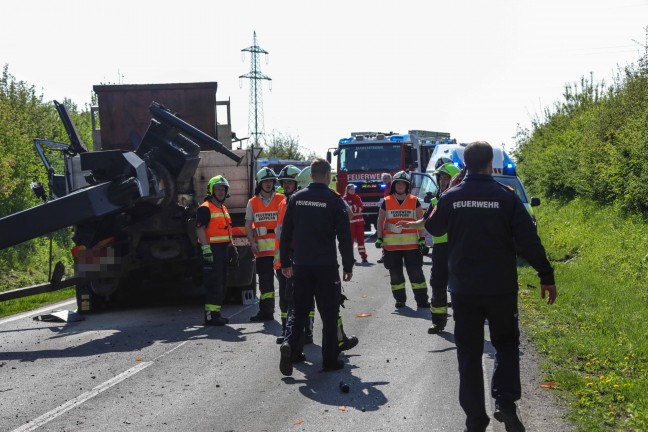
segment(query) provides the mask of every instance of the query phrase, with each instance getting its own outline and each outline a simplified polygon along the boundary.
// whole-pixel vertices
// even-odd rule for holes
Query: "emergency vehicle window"
[[[514,188],[515,192],[523,203],[528,203],[529,201],[523,186],[521,182],[517,177],[509,176],[495,176],[495,180],[503,184]]]
[[[341,171],[345,172],[356,171],[399,171],[401,164],[401,149],[399,144],[393,145],[373,145],[359,146],[357,145],[340,148],[340,152],[338,157]]]
[[[412,178],[412,193],[416,196],[423,207],[427,208],[430,202],[425,202],[426,196],[430,198],[428,200],[437,195],[438,188],[436,184],[430,177],[419,175],[413,175]]]

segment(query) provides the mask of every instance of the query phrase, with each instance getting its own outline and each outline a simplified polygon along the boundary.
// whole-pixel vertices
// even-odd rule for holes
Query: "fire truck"
[[[424,173],[434,149],[438,144],[457,143],[450,137],[450,133],[421,130],[409,130],[407,134],[374,132],[353,132],[350,137],[340,139],[337,147],[327,152],[327,158],[331,163],[332,155],[337,156],[337,192],[343,195],[348,184],[352,182],[356,187],[356,192],[361,198],[365,206],[363,213],[366,222],[365,226],[368,231],[371,225],[375,225],[379,208],[386,186],[381,179],[384,172],[392,175],[402,170],[418,173]],[[423,177],[416,176],[419,182]]]

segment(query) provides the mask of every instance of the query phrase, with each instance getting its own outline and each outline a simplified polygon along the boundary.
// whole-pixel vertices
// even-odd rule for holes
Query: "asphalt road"
[[[228,327],[202,327],[202,305],[199,299],[172,300],[137,309],[115,309],[88,316],[83,322],[55,323],[32,320],[41,310],[0,320],[0,431],[140,431],[144,430],[197,431],[463,431],[464,415],[458,403],[458,381],[452,319],[443,335],[428,335],[429,310],[417,309],[408,283],[408,308],[395,310],[386,269],[375,263],[380,253],[369,244],[370,263],[357,265],[352,281],[343,284],[347,300],[342,313],[346,333],[358,335],[361,344],[341,356],[346,364],[342,371],[321,373],[320,322],[316,321],[316,342],[305,349],[307,361],[296,366],[292,377],[284,377],[279,371],[279,350],[274,339],[281,333],[279,320],[263,324],[248,322],[258,306],[225,305],[223,314],[231,319]],[[493,367],[490,347],[487,343],[484,364],[489,378]],[[72,301],[46,309],[75,309]],[[504,431],[503,427],[493,419],[489,431]],[[339,391],[340,380],[351,386],[348,394]],[[425,272],[429,276],[430,258],[426,257]],[[527,430],[544,430],[531,426]]]

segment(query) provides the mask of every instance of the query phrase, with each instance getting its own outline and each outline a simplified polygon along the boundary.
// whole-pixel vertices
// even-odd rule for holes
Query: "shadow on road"
[[[304,373],[305,379],[295,379],[291,377],[282,378],[287,385],[298,385],[300,393],[307,398],[325,405],[336,407],[354,408],[360,411],[377,411],[387,403],[387,399],[382,391],[377,387],[389,384],[389,381],[369,382],[364,382],[359,378],[354,376],[352,372],[356,367],[347,363],[344,369],[333,372],[322,372],[320,366],[321,357],[313,363],[309,361],[295,365],[295,368]],[[348,393],[342,392],[341,383],[348,385]]]

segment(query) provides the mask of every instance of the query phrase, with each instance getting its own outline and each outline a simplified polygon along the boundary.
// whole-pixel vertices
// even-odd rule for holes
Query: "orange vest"
[[[219,243],[227,243],[231,242],[231,234],[230,230],[231,224],[231,218],[225,205],[222,205],[221,209],[208,200],[202,203],[201,206],[205,206],[209,209],[211,216],[210,222],[208,224],[205,228],[207,238],[210,244]]]
[[[390,195],[385,198],[386,216],[383,228],[383,246],[385,250],[409,250],[418,248],[418,230],[414,229],[402,229],[396,226],[397,222],[402,220],[407,221],[416,221],[416,208],[417,198],[409,193],[401,205],[393,195]]]
[[[253,213],[253,221],[252,226],[254,230],[254,239],[258,246],[259,250],[257,257],[270,256],[274,256],[276,236],[274,230],[278,223],[279,204],[286,198],[283,194],[275,193],[269,204],[265,206],[262,200],[258,195],[251,198],[250,203]]]

